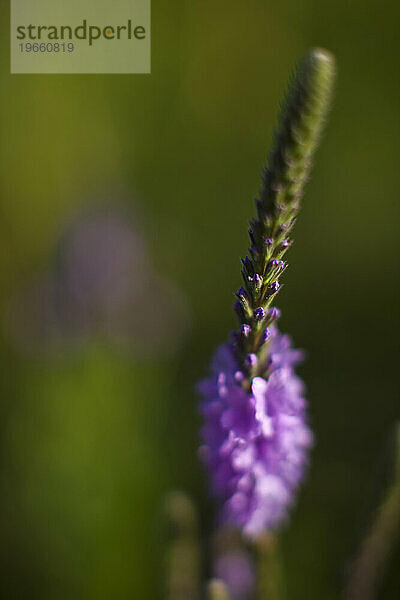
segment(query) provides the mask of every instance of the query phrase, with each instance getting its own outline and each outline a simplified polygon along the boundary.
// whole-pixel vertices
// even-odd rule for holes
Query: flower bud
[[[234,303],[234,309],[238,317],[240,322],[246,321],[247,319],[247,315],[243,307],[242,303],[238,300]]]
[[[263,281],[262,277],[257,273],[253,276],[253,281],[255,289],[258,293],[261,290]]]
[[[251,331],[251,327],[247,324],[243,324],[240,329],[241,334],[245,337],[247,337],[250,335]]]
[[[265,312],[263,308],[262,307],[258,307],[260,308],[257,308],[254,314],[256,319],[256,320],[261,321],[265,316]]]
[[[277,293],[280,288],[280,285],[278,281],[273,281],[268,287],[268,291],[269,295],[273,295],[273,294]]]
[[[279,309],[275,307],[272,307],[268,312],[268,319],[269,323],[270,323],[278,319],[279,319],[281,314]]]
[[[246,256],[245,259],[242,260],[243,267],[243,271],[250,277],[252,277],[254,274],[254,268],[252,262],[248,256]]]
[[[242,304],[247,304],[248,302],[248,295],[246,291],[243,287],[240,287],[237,293],[236,294],[237,297]]]
[[[245,360],[245,367],[249,369],[250,370],[254,369],[257,364],[258,360],[256,354],[252,353],[251,353],[249,354],[248,354]]]

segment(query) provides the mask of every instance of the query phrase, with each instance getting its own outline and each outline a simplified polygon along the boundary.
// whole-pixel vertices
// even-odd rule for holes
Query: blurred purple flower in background
[[[215,562],[214,567],[214,576],[224,582],[228,589],[232,600],[245,600],[249,599],[255,585],[255,571],[253,561],[249,553],[238,549],[220,555]]]
[[[127,211],[114,207],[101,206],[79,216],[62,234],[57,253],[56,267],[27,284],[14,297],[7,312],[5,328],[8,337],[19,351],[37,356],[42,353],[62,351],[93,339],[100,338],[129,353],[152,357],[156,354],[167,355],[179,347],[187,332],[190,320],[190,312],[187,301],[183,294],[171,281],[158,275],[153,269],[148,255],[144,237],[138,225]]]
[[[223,500],[222,521],[238,526],[249,538],[258,538],[264,531],[273,530],[285,520],[288,509],[293,502],[296,489],[304,477],[308,461],[308,450],[312,444],[312,434],[306,422],[306,402],[303,396],[303,386],[301,380],[295,375],[293,367],[301,358],[301,353],[291,348],[290,337],[280,334],[275,326],[271,330],[271,343],[268,362],[265,366],[267,377],[254,377],[249,392],[241,384],[242,376],[230,345],[221,346],[214,357],[211,376],[200,383],[199,390],[203,397],[201,408],[205,421],[202,431],[204,443],[201,449],[201,454],[210,472],[213,492]]]
[[[146,272],[150,269],[142,234],[127,216],[110,209],[102,209],[82,218],[69,229],[63,242],[60,257],[60,275],[64,285],[65,291],[82,312],[88,311],[93,317],[97,314],[100,319],[110,317],[114,314],[126,309],[140,292]]]
[[[225,527],[221,527],[216,530],[212,537],[212,574],[213,578],[223,581],[229,592],[229,597],[233,600],[250,600],[253,596],[254,591],[256,584],[256,570],[255,561],[252,553],[247,548],[237,530]]]

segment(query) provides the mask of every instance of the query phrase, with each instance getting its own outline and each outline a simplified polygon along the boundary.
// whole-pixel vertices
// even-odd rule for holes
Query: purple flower
[[[218,557],[214,566],[214,571],[215,577],[222,580],[226,585],[229,591],[232,600],[247,600],[254,589],[255,585],[255,570],[253,562],[250,555],[242,550],[236,549],[225,553]]]
[[[6,336],[19,352],[36,357],[46,355],[56,356],[77,348],[98,337],[130,355],[149,358],[172,354],[180,345],[190,324],[190,310],[185,297],[173,283],[155,272],[151,264],[140,225],[122,208],[104,205],[95,207],[81,214],[64,230],[57,249],[55,265],[16,292],[5,312],[4,325]]]
[[[312,434],[307,424],[306,413],[306,402],[303,396],[303,384],[294,371],[294,366],[302,357],[301,352],[292,349],[290,338],[278,332],[277,327],[271,327],[270,349],[265,367],[266,378],[258,376],[252,379],[249,392],[242,386],[236,375],[239,368],[232,348],[227,344],[219,348],[213,360],[211,376],[199,384],[199,391],[203,398],[200,409],[204,417],[204,425],[202,429],[203,444],[201,454],[210,473],[213,493],[221,499],[223,504],[221,514],[222,521],[238,526],[248,538],[256,538],[265,531],[273,530],[283,522],[294,499],[296,490],[304,476],[308,461],[308,451],[312,444]]]

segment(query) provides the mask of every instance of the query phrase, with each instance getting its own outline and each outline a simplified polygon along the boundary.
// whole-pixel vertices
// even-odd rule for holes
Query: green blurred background
[[[317,440],[310,477],[282,540],[287,599],[338,599],[347,560],[355,550],[381,479],[382,447],[398,414],[398,302],[397,251],[399,130],[398,25],[400,16],[397,2],[293,0],[278,2],[256,0],[169,2],[152,1],[152,75],[9,75],[9,2],[1,2],[0,143],[0,300],[2,309],[0,455],[1,598],[54,599],[157,599],[162,575],[162,498],[167,489],[183,488],[199,500],[203,532],[210,527],[210,507],[203,474],[196,458],[198,420],[193,384],[205,373],[209,356],[236,322],[230,305],[239,282],[240,258],[247,250],[247,228],[279,105],[292,65],[311,45],[324,45],[338,56],[338,83],[331,118],[307,191],[279,303],[282,310],[281,329],[291,333],[297,345],[306,349],[308,358],[301,370],[306,381]],[[180,340],[158,349],[156,326],[151,328],[151,351],[124,350],[99,331],[65,352],[43,351],[42,343],[25,353],[23,341],[10,334],[8,316],[23,288],[47,271],[57,272],[57,256],[66,223],[105,203],[118,211],[121,203],[141,229],[151,269],[179,294],[183,317],[171,306],[166,313],[161,291],[144,317],[173,323],[169,335]],[[397,599],[400,584],[398,552],[392,559],[380,598]],[[28,298],[22,323],[39,318]]]

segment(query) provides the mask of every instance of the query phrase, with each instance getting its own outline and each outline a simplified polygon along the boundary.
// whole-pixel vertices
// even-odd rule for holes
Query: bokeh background
[[[1,598],[54,600],[151,599],[159,597],[163,565],[162,500],[167,489],[186,489],[199,503],[203,533],[209,531],[211,510],[203,474],[196,457],[198,419],[193,383],[205,373],[211,352],[234,325],[233,294],[239,283],[240,258],[247,250],[246,232],[282,93],[293,64],[312,45],[324,45],[337,55],[339,74],[332,116],[307,191],[279,302],[282,313],[281,325],[309,355],[301,371],[306,381],[317,440],[309,479],[281,541],[287,600],[337,599],[348,559],[352,556],[379,491],[385,468],[385,441],[398,414],[398,167],[399,153],[398,2],[356,2],[197,0],[186,2],[152,0],[152,75],[9,75],[9,6],[2,0],[0,11],[0,302],[1,306],[0,457]],[[400,587],[398,550],[391,560],[380,598],[394,600]]]

